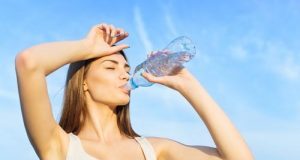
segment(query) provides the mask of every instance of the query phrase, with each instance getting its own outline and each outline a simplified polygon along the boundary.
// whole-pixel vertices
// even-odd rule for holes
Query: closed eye
[[[114,70],[116,68],[109,67],[105,69],[111,70]],[[131,75],[130,72],[131,71],[126,72],[130,75]]]

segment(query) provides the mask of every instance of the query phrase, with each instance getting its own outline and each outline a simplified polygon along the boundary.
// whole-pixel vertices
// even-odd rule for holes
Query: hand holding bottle
[[[195,77],[185,68],[183,67],[184,68],[179,68],[171,75],[164,76],[158,77],[146,72],[144,72],[143,71],[142,76],[150,82],[155,83],[161,84],[170,88],[179,91],[180,93],[182,89],[187,88],[186,85],[192,84],[193,83],[197,81]]]
[[[140,64],[135,68],[133,76],[130,79],[128,83],[125,87],[132,90],[141,86],[147,87],[152,85],[153,83],[144,78],[141,74],[145,72],[149,73],[157,77],[166,76],[172,76],[178,71],[183,68],[183,64],[189,61],[193,58],[196,53],[195,45],[193,43],[188,37],[182,36],[175,39],[168,44],[167,47],[162,50],[150,53],[145,61]],[[175,87],[171,83],[170,88]]]

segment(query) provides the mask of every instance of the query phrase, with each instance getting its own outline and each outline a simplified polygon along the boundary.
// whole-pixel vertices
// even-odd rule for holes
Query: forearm
[[[207,127],[217,147],[217,148],[221,155],[225,159],[235,160],[236,159],[242,159],[244,160],[253,159],[252,155],[247,145],[237,130],[226,115],[218,105],[206,91],[196,79],[194,79],[189,83],[183,86],[180,92],[190,103],[194,108]]]
[[[25,50],[18,55],[16,60],[21,62],[17,62],[23,64],[22,66],[24,69],[37,70],[42,72],[46,75],[47,75],[66,64],[85,59],[88,59],[85,57],[87,50],[87,49],[84,44],[82,40],[80,41],[72,41],[58,42],[46,43],[34,46]]]

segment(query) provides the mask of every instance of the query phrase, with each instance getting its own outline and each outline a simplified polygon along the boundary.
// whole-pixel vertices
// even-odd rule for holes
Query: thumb
[[[110,48],[110,52],[115,53],[124,49],[130,48],[129,47],[129,46],[125,44],[121,44],[119,45],[113,46]]]
[[[160,84],[164,83],[164,79],[161,77],[157,77],[149,73],[145,72],[143,72],[142,75],[144,77],[150,82],[155,83],[160,83]]]

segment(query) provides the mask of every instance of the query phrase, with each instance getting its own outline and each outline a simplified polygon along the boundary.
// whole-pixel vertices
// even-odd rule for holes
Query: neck
[[[117,115],[115,111],[116,107],[112,107],[104,104],[94,103],[96,102],[89,102],[91,103],[87,103],[87,109],[86,118],[83,126],[81,130],[78,135],[79,136],[84,139],[102,142],[105,143],[109,143],[124,138],[121,133],[117,124]]]

